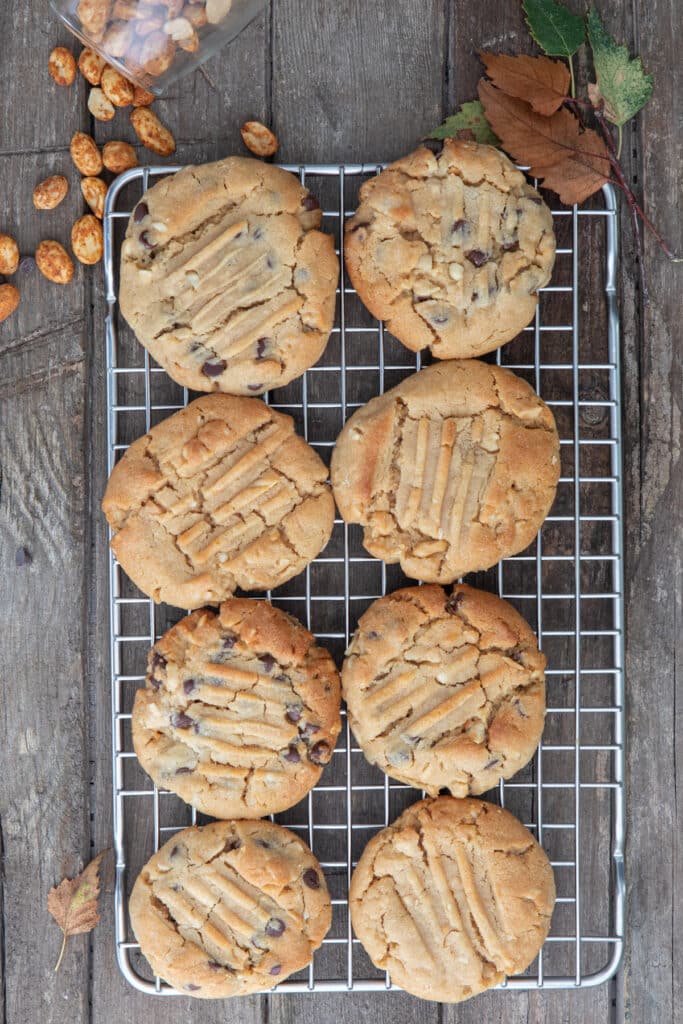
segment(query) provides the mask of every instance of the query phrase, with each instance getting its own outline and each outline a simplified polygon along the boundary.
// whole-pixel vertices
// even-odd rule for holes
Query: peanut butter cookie
[[[437,585],[401,589],[374,602],[362,616],[346,656],[342,673],[343,692],[352,729],[366,757],[392,777],[436,796],[444,788],[457,797],[486,792],[502,778],[510,778],[532,758],[543,729],[545,709],[545,659],[529,626],[509,603],[496,596],[465,585],[456,585],[450,595]]]
[[[362,854],[350,886],[350,909],[354,930],[375,965],[389,972],[392,981],[417,997],[443,1002],[460,1002],[502,982],[506,976],[523,971],[536,956],[548,933],[555,899],[554,875],[545,853],[528,830],[505,809],[479,800],[442,797],[416,803],[370,841]]]
[[[368,309],[407,347],[415,351],[428,347],[437,358],[466,358],[492,351],[513,337],[532,320],[538,301],[538,289],[548,283],[554,263],[555,241],[550,211],[540,196],[504,154],[493,147],[448,138],[443,145],[430,141],[361,186],[359,208],[346,225],[345,263],[353,285]]]
[[[177,383],[195,390],[254,395],[290,382],[319,360],[332,330],[339,268],[332,237],[319,231],[322,215],[318,201],[290,173],[253,159],[232,157],[220,162],[186,168],[151,187],[134,209],[122,248],[120,299],[121,311],[142,344]]]
[[[560,471],[559,439],[551,411],[526,382],[505,369],[473,360],[436,362],[354,412],[339,436],[332,458],[332,483],[338,508],[346,522],[364,525],[364,545],[371,554],[390,563],[399,562],[407,576],[429,582],[449,583],[470,572],[484,569],[524,549],[535,536],[553,502]]]
[[[217,614],[205,609],[193,613],[171,628],[150,652],[145,688],[137,691],[132,717],[133,743],[140,764],[160,787],[170,789],[202,812],[218,818],[261,817],[284,810],[297,802],[315,785],[330,758],[340,729],[340,678],[329,652],[316,645],[314,637],[295,619],[264,601],[234,598],[223,603]]]
[[[334,519],[334,503],[327,484],[327,468],[309,445],[295,434],[292,419],[272,410],[260,400],[207,394],[154,427],[131,445],[112,471],[102,505],[113,532],[112,547],[122,567],[142,591],[154,599],[188,609],[219,603],[238,589],[258,590],[276,587],[296,575],[322,550],[330,536]]]

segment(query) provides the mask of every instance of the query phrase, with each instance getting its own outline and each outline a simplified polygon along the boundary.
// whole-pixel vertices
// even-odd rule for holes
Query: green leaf
[[[499,146],[499,141],[493,132],[487,120],[481,103],[477,100],[464,103],[459,107],[457,112],[446,119],[442,125],[437,128],[430,134],[429,138],[440,139],[466,137],[472,137],[476,142],[495,146]]]
[[[582,17],[573,13],[565,6],[552,0],[524,0],[523,7],[529,28],[534,39],[547,55],[570,57],[579,49],[585,38],[585,26]]]
[[[653,76],[644,72],[641,58],[631,59],[627,46],[618,45],[605,29],[598,13],[591,8],[587,20],[589,41],[592,49],[599,93],[591,92],[591,99],[603,99],[605,117],[620,127],[637,113],[650,99],[653,88]]]

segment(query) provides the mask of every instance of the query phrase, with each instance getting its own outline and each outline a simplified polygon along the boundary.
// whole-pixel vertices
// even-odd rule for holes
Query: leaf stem
[[[617,160],[619,160],[621,156],[623,140],[623,128],[622,124],[617,126],[618,132],[618,139],[616,155]]]
[[[66,947],[67,939],[67,933],[63,929],[63,940],[61,948],[57,962],[55,966],[54,971],[56,973],[61,965],[64,955]]]
[[[576,86],[574,70],[573,63],[573,59],[571,55],[568,55],[568,60],[571,82],[571,95],[574,99],[576,95]]]

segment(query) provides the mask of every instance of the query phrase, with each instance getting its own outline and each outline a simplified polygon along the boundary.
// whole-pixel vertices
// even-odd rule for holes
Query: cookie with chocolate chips
[[[344,521],[364,526],[363,544],[371,554],[390,563],[399,562],[406,576],[428,582],[450,583],[468,573],[483,570],[524,549],[533,540],[553,502],[560,471],[560,444],[552,412],[525,381],[501,367],[473,360],[447,360],[427,367],[356,411],[347,422],[336,443],[331,466],[332,484],[337,505]]]
[[[193,390],[255,395],[286,384],[302,374],[320,358],[332,329],[339,269],[332,236],[320,232],[322,213],[319,203],[292,174],[254,159],[233,157],[218,162],[186,168],[152,186],[134,209],[122,248],[120,309],[141,343],[176,382]]]
[[[442,143],[429,142],[361,186],[359,208],[346,225],[345,258],[348,275],[367,308],[411,351],[429,347],[437,358],[469,358],[494,350],[513,337],[532,320],[538,301],[538,289],[549,282],[556,254],[551,212],[538,193],[500,150],[472,142],[450,139]]]
[[[340,680],[332,657],[297,620],[262,600],[232,599],[223,603],[217,613],[207,610],[196,611],[171,628],[150,651],[145,688],[137,691],[132,717],[133,744],[141,765],[159,787],[169,789],[202,812],[218,818],[261,817],[281,811],[298,802],[316,784],[333,751],[340,728]]]
[[[365,848],[350,883],[349,906],[354,930],[375,966],[388,972],[393,982],[415,996],[441,1002],[459,1002],[486,990],[525,970],[536,956],[549,931],[555,899],[553,871],[546,855],[531,833],[507,810],[482,801],[444,796],[413,804],[391,825],[377,834]]]
[[[190,827],[174,835],[145,865],[135,883],[129,903],[131,925],[143,953],[155,973],[183,994],[198,998],[224,998],[266,990],[308,965],[331,925],[331,903],[321,866],[305,843],[288,830],[269,821],[219,821],[202,827]]]
[[[295,433],[293,420],[256,399],[224,395],[204,395],[153,428],[126,450],[110,476],[102,506],[113,532],[111,546],[121,566],[141,590],[154,599],[188,609],[219,603],[237,590],[265,590],[290,580],[318,555],[330,537],[334,520],[334,503],[327,484],[328,470],[314,450]]]
[[[443,789],[458,797],[483,793],[518,772],[532,757],[543,731],[545,708],[545,659],[528,624],[509,603],[496,596],[465,585],[456,585],[449,596],[439,585],[404,588],[375,601],[361,617],[342,669],[342,687],[352,730],[367,759],[394,778],[435,796]]]

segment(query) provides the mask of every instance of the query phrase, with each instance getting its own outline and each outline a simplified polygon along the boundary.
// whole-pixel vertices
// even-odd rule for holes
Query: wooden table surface
[[[615,982],[593,989],[552,993],[491,993],[459,1008],[422,1003],[402,994],[253,997],[230,1003],[148,998],[127,987],[114,964],[111,871],[106,879],[101,922],[93,934],[73,939],[59,975],[52,972],[61,937],[44,909],[47,889],[111,842],[106,535],[99,505],[105,478],[103,293],[101,272],[78,267],[73,284],[63,289],[23,270],[18,277],[23,299],[19,312],[0,327],[0,565],[0,663],[4,687],[0,732],[0,802],[2,854],[2,1010],[8,1024],[112,1022],[324,1022],[342,1020],[448,1022],[608,1022],[659,1024],[683,1020],[683,972],[678,968],[683,932],[681,819],[677,800],[680,766],[676,696],[683,662],[683,468],[681,462],[681,269],[668,264],[649,239],[646,245],[651,304],[642,306],[630,232],[622,210],[623,248],[619,280],[623,338],[624,388],[628,738],[627,930],[623,972]],[[516,0],[271,0],[267,11],[201,73],[174,87],[156,108],[177,134],[179,162],[201,161],[239,152],[239,125],[253,116],[273,125],[281,141],[281,160],[325,162],[390,159],[402,154],[459,102],[473,97],[479,70],[476,49],[527,50],[530,44]],[[69,173],[68,140],[75,129],[134,140],[125,114],[106,127],[89,119],[84,80],[69,90],[54,87],[45,70],[49,50],[71,39],[48,12],[47,0],[0,5],[0,229],[18,236],[23,253],[31,253],[43,236],[67,241],[71,223],[83,210],[77,185],[57,212],[37,215],[31,204],[32,185],[52,172]],[[680,181],[683,141],[680,61],[681,13],[679,0],[597,0],[609,30],[637,50],[655,76],[654,98],[624,139],[625,163],[653,218],[673,246],[681,249]],[[16,567],[14,555],[22,547],[32,553],[32,565]]]

